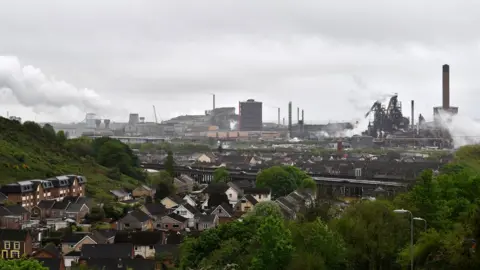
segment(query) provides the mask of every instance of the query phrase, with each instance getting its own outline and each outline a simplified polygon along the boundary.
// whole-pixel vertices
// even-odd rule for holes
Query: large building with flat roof
[[[239,103],[239,117],[238,126],[241,131],[261,131],[263,126],[262,111],[262,102],[259,102],[252,99],[248,99],[247,101]]]

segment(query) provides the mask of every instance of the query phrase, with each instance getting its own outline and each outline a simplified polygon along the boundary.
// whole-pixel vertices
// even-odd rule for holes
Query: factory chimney
[[[292,138],[292,102],[289,102],[288,107],[288,132],[289,138]]]
[[[95,122],[96,127],[97,129],[100,128],[101,122],[101,120],[100,119],[96,119]]]
[[[278,125],[279,127],[281,123],[280,122],[280,106],[278,109]]]
[[[415,118],[414,114],[415,116],[414,111],[414,100],[411,100],[411,126],[413,130],[415,126],[414,125]]]
[[[297,107],[297,125],[299,123],[300,117],[299,118],[300,114],[299,116],[300,112],[299,107]]]
[[[450,96],[449,77],[449,65],[445,64],[446,65],[443,65],[443,78],[442,82],[443,88],[443,102],[442,106],[444,110],[448,110],[450,106],[450,99],[449,101]]]
[[[213,94],[213,110],[215,110],[215,94]]]
[[[302,115],[301,119],[303,124],[304,124],[304,111],[302,108],[302,114],[300,115]]]
[[[109,129],[110,119],[104,119],[104,121],[105,129]]]
[[[283,126],[285,126],[285,116],[283,119]]]

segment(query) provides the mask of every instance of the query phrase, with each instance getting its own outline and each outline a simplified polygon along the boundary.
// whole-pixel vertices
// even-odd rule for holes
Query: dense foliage
[[[308,188],[315,189],[316,187],[315,183],[307,173],[294,166],[274,166],[267,169],[263,170],[257,175],[256,182],[256,187],[266,187],[270,188],[272,192],[272,196],[276,198],[287,195],[291,192],[297,189],[302,188]]]
[[[476,243],[480,238],[480,200],[477,196],[480,192],[480,146],[466,146],[456,152],[454,161],[445,166],[438,173],[428,170],[423,173],[409,192],[397,196],[392,200],[359,200],[344,208],[332,201],[317,202],[315,206],[300,213],[295,221],[284,220],[275,203],[259,203],[253,213],[246,215],[243,220],[221,225],[217,228],[207,231],[197,238],[189,238],[182,246],[181,269],[224,269],[228,266],[232,269],[353,269],[357,270],[384,269],[408,269],[410,262],[410,214],[395,213],[394,209],[406,209],[412,211],[412,216],[427,220],[427,231],[422,219],[414,219],[414,255],[415,269],[480,269],[480,255]],[[261,174],[257,180],[261,185],[271,187],[276,196],[283,195],[300,186],[303,175],[294,168],[272,167]]]
[[[44,267],[39,261],[32,259],[18,259],[14,260],[0,260],[0,270],[48,270],[48,267]]]
[[[220,167],[215,170],[213,174],[213,181],[216,183],[223,182],[225,183],[229,181],[229,177],[230,177],[228,170],[224,167]]]
[[[134,169],[136,160],[126,148],[117,147],[121,144],[118,140],[113,143],[118,151],[126,154],[116,154],[106,146],[107,150],[102,150],[102,156],[97,155],[103,147],[98,143],[96,149],[92,140],[83,138],[68,140],[63,132],[56,134],[52,126],[47,124],[42,127],[34,122],[26,122],[22,124],[17,121],[10,120],[0,117],[0,185],[21,180],[46,178],[58,175],[69,174],[76,174],[85,175],[88,181],[87,192],[91,197],[98,198],[109,197],[108,191],[118,187],[133,188],[139,183],[130,175],[140,179],[144,176]],[[108,155],[114,159],[118,157],[121,161],[118,168],[116,162],[100,164],[101,158],[105,162]],[[121,169],[126,169],[122,166],[130,164],[130,173],[125,170],[130,176],[123,174]],[[113,173],[121,167],[118,173]]]

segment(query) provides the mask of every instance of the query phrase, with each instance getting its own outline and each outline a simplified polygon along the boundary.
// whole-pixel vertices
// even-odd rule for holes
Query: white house
[[[183,199],[185,201],[190,205],[193,207],[196,207],[196,203],[188,194],[184,196]]]
[[[185,203],[183,204],[178,206],[173,212],[187,219],[187,226],[190,227],[194,227],[195,225],[195,214],[197,214],[200,212],[195,208],[190,205],[191,204]]]
[[[242,190],[236,186],[236,185],[231,182],[228,182],[228,188],[225,192],[226,196],[227,195],[230,205],[232,205],[233,208],[235,205],[242,196],[243,194]]]

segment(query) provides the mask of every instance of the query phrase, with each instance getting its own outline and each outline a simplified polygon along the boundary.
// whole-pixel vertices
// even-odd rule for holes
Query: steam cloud
[[[454,115],[445,112],[441,112],[439,121],[442,127],[448,130],[453,140],[454,149],[466,145],[476,144],[480,143],[480,123],[470,118],[460,114]]]
[[[85,88],[80,89],[64,81],[60,81],[46,75],[39,69],[29,65],[23,66],[17,57],[9,56],[0,56],[0,90],[5,89],[13,94],[19,103],[34,110],[39,113],[54,109],[65,107],[75,107],[81,112],[105,113],[107,110],[111,109],[110,102],[101,98],[94,90]]]

